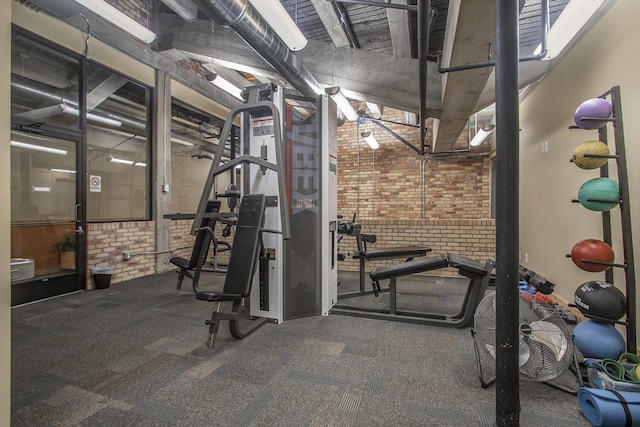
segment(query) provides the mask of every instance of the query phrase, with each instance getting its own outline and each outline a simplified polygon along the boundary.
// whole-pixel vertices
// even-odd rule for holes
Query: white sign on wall
[[[90,176],[90,181],[89,179],[90,188],[90,192],[101,192],[101,176],[91,175]]]

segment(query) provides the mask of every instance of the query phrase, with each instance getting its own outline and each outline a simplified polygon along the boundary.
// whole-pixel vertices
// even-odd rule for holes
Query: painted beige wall
[[[0,425],[6,426],[10,425],[10,356],[11,352],[10,327],[10,274],[9,270],[10,248],[10,203],[1,203],[0,208],[0,336]],[[11,9],[13,1],[0,2],[0,59],[0,63],[6,64],[0,68],[0,99],[4,100],[0,105],[0,133],[2,136],[0,146],[0,200],[10,200],[10,147],[8,143],[10,122],[10,69]]]
[[[640,3],[635,0],[618,0],[581,42],[574,47],[560,65],[553,69],[521,104],[520,117],[521,134],[520,138],[520,246],[523,265],[538,272],[557,284],[556,294],[566,301],[572,301],[575,288],[587,280],[604,280],[604,273],[588,273],[579,269],[565,256],[577,241],[588,238],[602,238],[601,215],[572,202],[583,182],[599,176],[599,170],[582,170],[569,162],[575,147],[585,141],[598,138],[597,131],[571,130],[567,127],[573,124],[573,115],[577,106],[585,100],[601,95],[614,86],[620,86],[628,162],[633,233],[636,248],[635,262],[638,267],[640,234],[640,146],[637,137],[640,133],[640,122],[636,118],[640,116],[640,80],[637,75],[640,65],[637,44],[640,34],[637,18],[640,14]],[[611,211],[613,220],[613,239],[616,262],[623,262],[622,255],[619,207]],[[624,287],[623,271],[618,269],[615,274],[616,285]],[[549,152],[541,155],[540,144],[549,141]],[[610,161],[611,177],[616,179],[615,161]],[[613,144],[613,129],[609,125],[609,142]],[[528,253],[529,263],[523,260]]]

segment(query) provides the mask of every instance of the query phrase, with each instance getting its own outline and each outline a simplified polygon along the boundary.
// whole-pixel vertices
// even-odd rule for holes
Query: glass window
[[[79,105],[79,81],[80,69],[78,60],[72,58],[32,40],[14,31],[12,35],[11,86],[11,112],[13,121],[23,124],[32,125],[51,124],[70,129],[79,129],[78,111]]]
[[[86,132],[88,189],[87,198],[87,220],[92,221],[135,220],[145,220],[150,218],[149,125],[149,89],[122,76],[95,64],[89,64],[87,68],[87,128]]]
[[[171,125],[171,186],[172,190],[171,207],[172,213],[194,213],[197,209],[205,182],[206,182],[217,147],[218,141],[224,122],[177,100],[173,99],[171,108],[172,112]],[[224,193],[230,181],[227,173],[217,177],[214,190],[220,193]]]

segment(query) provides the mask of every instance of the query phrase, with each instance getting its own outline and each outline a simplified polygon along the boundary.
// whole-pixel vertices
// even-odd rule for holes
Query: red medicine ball
[[[576,266],[588,272],[600,272],[608,270],[610,266],[606,265],[583,262],[582,259],[609,263],[613,263],[615,256],[613,249],[608,244],[603,241],[595,239],[586,239],[576,243],[571,250],[571,257]]]

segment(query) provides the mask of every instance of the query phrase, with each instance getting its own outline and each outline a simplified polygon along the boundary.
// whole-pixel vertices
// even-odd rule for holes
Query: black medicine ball
[[[626,314],[626,297],[620,290],[613,285],[605,282],[597,281],[590,281],[584,283],[577,288],[574,295],[574,301],[578,309],[586,316],[592,316],[612,320],[618,320]]]

